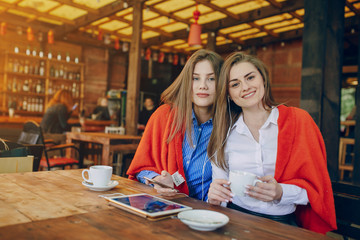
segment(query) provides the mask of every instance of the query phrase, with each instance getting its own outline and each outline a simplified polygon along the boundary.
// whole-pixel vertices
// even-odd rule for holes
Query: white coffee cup
[[[110,183],[112,174],[112,168],[111,166],[101,165],[93,165],[95,166],[91,166],[90,169],[84,169],[82,172],[82,176],[85,181],[93,183],[93,186],[97,187],[101,187],[106,186]],[[85,173],[87,172],[88,176],[88,178],[85,177]]]
[[[254,174],[247,172],[236,170],[232,170],[234,171],[230,171],[229,175],[230,187],[231,191],[236,195],[241,197],[246,196],[245,191],[246,191],[246,187],[247,185],[251,185],[255,186],[257,182],[263,182],[260,180],[256,178],[258,177]]]

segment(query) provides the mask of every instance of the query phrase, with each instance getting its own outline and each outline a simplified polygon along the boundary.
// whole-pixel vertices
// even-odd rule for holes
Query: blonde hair
[[[236,65],[243,62],[251,63],[259,72],[263,78],[265,91],[262,101],[262,105],[266,110],[270,110],[272,106],[280,105],[275,102],[271,92],[271,89],[269,75],[267,68],[263,62],[254,56],[248,55],[242,52],[235,52],[227,57],[221,70],[217,91],[217,97],[215,105],[215,111],[213,121],[213,130],[209,142],[207,151],[210,158],[216,155],[216,159],[210,159],[215,165],[225,170],[229,167],[228,166],[224,158],[224,143],[226,140],[228,129],[233,126],[230,126],[230,122],[234,124],[239,117],[242,111],[241,108],[228,98],[229,94],[229,81],[231,68]],[[227,106],[229,101],[230,107]],[[231,120],[229,119],[231,114]]]
[[[49,102],[46,107],[46,110],[52,106],[56,104],[64,104],[69,112],[70,112],[73,106],[73,100],[72,95],[70,91],[63,89],[61,89],[57,91],[53,97]]]
[[[171,126],[170,133],[167,141],[170,142],[178,132],[186,130],[188,135],[191,142],[192,107],[192,85],[193,73],[195,66],[198,62],[205,61],[205,60],[209,61],[212,66],[215,75],[216,87],[217,87],[220,71],[223,60],[220,55],[214,52],[203,49],[197,51],[189,58],[180,74],[176,79],[161,95],[161,102],[171,105],[171,113],[174,117],[174,120]]]

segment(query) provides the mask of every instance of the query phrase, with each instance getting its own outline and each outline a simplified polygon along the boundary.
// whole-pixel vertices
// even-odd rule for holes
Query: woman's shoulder
[[[281,105],[280,105],[276,108],[278,108],[280,114],[288,114],[286,115],[292,114],[296,116],[303,117],[310,117],[310,115],[306,110],[296,107]]]
[[[155,116],[162,117],[163,117],[170,113],[171,109],[171,106],[167,104],[164,104],[160,106],[154,111],[153,115]]]

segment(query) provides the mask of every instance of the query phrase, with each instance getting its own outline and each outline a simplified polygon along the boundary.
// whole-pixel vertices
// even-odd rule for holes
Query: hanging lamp
[[[201,25],[200,25],[197,23],[200,15],[201,15],[199,11],[198,10],[198,6],[196,3],[196,9],[193,13],[194,19],[195,21],[196,22],[191,24],[190,29],[188,40],[188,45],[191,46],[201,46],[201,36],[200,38],[201,32]]]

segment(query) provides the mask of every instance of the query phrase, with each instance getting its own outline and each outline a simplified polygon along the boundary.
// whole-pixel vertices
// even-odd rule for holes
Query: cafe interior
[[[165,223],[166,230],[143,219],[139,226],[152,238],[174,239],[177,235],[191,239],[239,239],[247,235],[246,239],[278,237],[289,239],[319,238],[360,239],[360,140],[359,115],[360,93],[358,81],[360,74],[360,0],[100,0],[0,0],[0,138],[9,144],[16,143],[24,145],[31,157],[7,156],[0,153],[0,189],[10,186],[13,190],[4,190],[10,200],[0,197],[0,239],[13,239],[29,234],[30,239],[51,239],[66,228],[79,233],[86,227],[90,229],[86,237],[102,236],[106,239],[112,234],[125,234],[123,239],[134,239],[142,235],[134,232],[123,232],[112,225],[106,232],[95,227],[106,225],[100,220],[95,220],[97,215],[111,221],[120,221],[125,226],[139,222],[136,215],[111,216],[112,208],[104,203],[97,192],[91,191],[82,185],[81,169],[103,164],[113,167],[113,179],[119,182],[109,193],[131,194],[145,192],[156,195],[152,189],[127,179],[126,173],[139,144],[145,127],[140,121],[142,110],[147,108],[145,99],[151,98],[155,109],[162,104],[160,100],[161,93],[177,78],[190,56],[199,49],[209,49],[224,58],[236,51],[243,51],[257,57],[265,63],[269,70],[273,96],[277,102],[306,110],[318,126],[326,144],[327,167],[333,188],[338,229],[326,235],[316,235],[304,230],[298,233],[288,226],[280,233],[275,232],[278,226],[270,222],[251,223],[249,219],[241,228],[233,221],[238,218],[232,212],[227,230],[208,232],[204,235],[194,232],[176,222]],[[43,133],[39,126],[45,113],[47,104],[61,88],[71,93],[74,105],[65,133]],[[218,209],[192,200],[183,200],[182,204],[218,211]],[[15,191],[21,191],[20,198],[30,194],[36,203],[34,208],[30,202],[19,203]],[[58,188],[52,197],[46,198],[39,191],[51,193],[54,186]],[[100,105],[109,115],[102,118],[96,110]],[[58,181],[67,181],[77,187],[71,190]],[[59,199],[66,191],[70,192],[63,206]],[[64,239],[73,237],[70,233],[63,233]],[[46,232],[44,223],[54,231]],[[75,196],[82,197],[88,200],[76,200]],[[39,230],[30,234],[29,228]],[[50,207],[51,202],[59,205]]]

